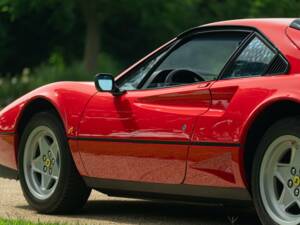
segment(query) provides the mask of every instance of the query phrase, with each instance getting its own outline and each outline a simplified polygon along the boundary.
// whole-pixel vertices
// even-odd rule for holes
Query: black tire
[[[82,178],[79,174],[76,168],[70,152],[66,135],[62,123],[55,113],[49,111],[47,112],[41,112],[34,115],[30,120],[21,135],[18,158],[18,166],[20,181],[23,193],[29,205],[39,212],[49,214],[72,213],[82,208],[86,203],[91,191],[91,189],[87,187]],[[29,190],[27,183],[26,183],[23,166],[24,150],[27,139],[33,129],[39,126],[46,126],[52,130],[56,137],[60,148],[61,162],[61,171],[56,188],[52,195],[48,198],[44,200],[37,199]]]
[[[292,135],[300,138],[300,117],[293,117],[289,118],[283,119],[277,122],[268,129],[265,134],[262,138],[259,145],[255,155],[253,164],[251,181],[252,195],[255,207],[258,215],[263,225],[281,225],[276,223],[267,212],[263,203],[260,188],[260,173],[261,165],[265,155],[266,151],[273,141],[282,136],[287,135]]]

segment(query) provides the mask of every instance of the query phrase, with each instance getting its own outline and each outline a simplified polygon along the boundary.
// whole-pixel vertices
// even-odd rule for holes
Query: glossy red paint
[[[85,142],[80,141],[79,146],[84,164],[88,171],[90,176],[117,179],[154,182],[161,183],[181,183],[184,179],[186,164],[186,158],[188,149],[188,145],[191,138],[196,120],[198,116],[206,112],[210,106],[211,98],[209,90],[211,83],[204,85],[195,84],[188,87],[175,87],[158,90],[134,91],[129,92],[119,97],[115,97],[108,93],[99,93],[93,97],[88,104],[84,113],[80,124],[79,133],[79,137],[107,138],[120,140],[124,140],[125,143],[119,143],[100,141],[93,141]],[[156,144],[126,143],[127,139],[132,140],[146,140],[166,142],[165,144]],[[169,144],[169,141],[182,142],[179,145]],[[110,165],[108,172],[102,167],[106,167]]]
[[[50,84],[37,89],[23,96],[12,103],[3,109],[0,114],[0,132],[16,132],[18,127],[18,122],[22,115],[23,110],[32,102],[38,99],[43,99],[47,101],[52,104],[57,111],[61,117],[67,132],[68,136],[72,136],[76,135],[76,131],[82,111],[83,111],[86,104],[91,97],[93,95],[97,92],[92,82],[58,82],[56,83]]]
[[[239,164],[240,160],[239,155],[239,147],[209,146],[191,146],[190,151],[188,158],[187,171],[186,177],[184,183],[194,185],[200,185],[216,187],[234,187],[245,188],[245,186],[241,176]]]
[[[14,169],[17,169],[16,159],[15,150],[14,135],[12,134],[0,134],[0,147],[1,145],[0,152],[0,165],[6,166],[6,167]]]
[[[95,177],[107,179],[114,179],[131,181],[148,182],[154,183],[177,184],[181,183],[184,180],[187,151],[187,145],[167,144],[130,143],[124,142],[125,143],[105,141],[80,141],[80,149],[84,164],[90,177]]]
[[[286,29],[286,33],[287,35],[294,44],[299,50],[300,47],[300,37],[299,33],[300,31],[289,27]]]
[[[183,184],[222,187],[245,188],[246,184],[244,166],[244,144],[247,138],[249,128],[261,112],[274,103],[282,101],[290,101],[300,104],[300,49],[300,31],[288,28],[293,19],[249,19],[214,23],[205,26],[216,27],[253,27],[269,39],[281,52],[290,63],[289,74],[281,75],[222,80],[198,84],[167,88],[147,90],[129,91],[121,96],[113,96],[109,93],[101,93],[97,92],[92,82],[61,82],[52,84],[39,88],[15,101],[0,112],[0,164],[16,169],[16,153],[18,145],[18,126],[24,109],[37,99],[43,99],[52,104],[59,114],[64,124],[69,141],[70,148],[76,165],[81,175],[99,178],[169,184]],[[175,38],[120,74],[117,79],[125,75],[134,68],[161,49],[177,40]],[[8,132],[12,135],[3,135]]]
[[[234,168],[234,174],[242,174],[243,179],[245,179],[243,160],[244,160],[243,145],[246,139],[248,133],[248,129],[257,116],[267,107],[279,101],[290,101],[300,103],[299,95],[300,75],[281,75],[225,80],[215,82],[210,89],[212,96],[212,103],[210,109],[204,114],[198,118],[193,137],[191,142],[197,142],[201,141],[219,143],[240,143],[242,148],[236,150],[234,154],[232,152],[228,153],[225,147],[220,149],[219,154],[227,154],[231,155],[230,162],[232,168]],[[207,155],[207,151],[202,151],[198,148],[191,147],[188,161],[195,161],[198,156],[200,164],[202,157]],[[196,173],[190,163],[187,173],[187,177],[191,174]],[[223,182],[219,182],[220,186],[229,185],[225,178]],[[206,174],[213,180],[217,177],[213,174]],[[237,181],[232,183],[233,186],[242,184]],[[238,156],[238,163],[239,167],[236,166],[235,161]],[[190,182],[195,184],[197,181],[191,181],[192,178],[189,178]],[[216,167],[219,165],[216,161]],[[205,183],[197,183],[202,185]],[[235,179],[240,181],[240,178]]]
[[[87,170],[86,169],[82,161],[80,153],[78,146],[78,141],[74,140],[70,140],[68,141],[69,145],[72,155],[74,161],[78,171],[82,176],[88,176]]]
[[[47,100],[56,109],[64,124],[67,135],[72,137],[77,135],[77,128],[81,114],[82,113],[87,102],[96,92],[96,90],[92,82],[58,82],[37,89],[29,93],[18,99],[3,109],[0,113],[0,133],[9,133],[14,135],[13,144],[10,145],[8,151],[8,145],[4,145],[0,143],[0,153],[1,157],[9,152],[11,160],[3,162],[3,165],[13,168],[16,168],[17,158],[17,151],[19,139],[18,130],[19,121],[22,117],[22,113],[26,107],[30,107],[31,103],[39,99]],[[78,163],[81,160],[79,155],[74,152],[73,156]],[[11,159],[13,155],[15,159]]]

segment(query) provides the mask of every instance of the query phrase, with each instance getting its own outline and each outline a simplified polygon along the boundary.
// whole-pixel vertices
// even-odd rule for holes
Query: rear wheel
[[[300,118],[289,118],[280,121],[275,124],[267,131],[262,140],[257,151],[254,162],[252,176],[252,189],[255,206],[262,222],[266,225],[296,225],[300,223]]]
[[[81,208],[86,202],[90,194],[90,190],[85,184],[83,180],[78,173],[76,169],[69,150],[67,141],[61,121],[52,113],[48,112],[42,112],[33,116],[25,128],[20,140],[18,163],[21,186],[26,199],[31,206],[38,211],[44,213],[54,213],[71,212]]]

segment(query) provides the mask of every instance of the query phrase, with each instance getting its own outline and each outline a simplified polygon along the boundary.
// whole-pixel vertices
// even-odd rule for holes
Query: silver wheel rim
[[[57,186],[59,180],[61,165],[61,160],[59,147],[57,139],[54,133],[48,127],[44,126],[39,126],[34,129],[30,134],[26,142],[24,152],[24,160],[23,166],[26,184],[31,194],[36,198],[40,200],[45,200],[52,196]]]
[[[290,135],[286,135],[278,138],[274,141],[272,143],[267,149],[262,162],[260,172],[260,192],[265,209],[272,219],[277,223],[283,225],[296,225],[300,223],[300,140],[298,137]]]

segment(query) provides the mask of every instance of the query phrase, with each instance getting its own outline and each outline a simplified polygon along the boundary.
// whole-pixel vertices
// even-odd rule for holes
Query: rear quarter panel
[[[195,146],[191,146],[188,161],[187,174],[185,184],[206,185],[228,187],[246,187],[246,181],[244,171],[244,151],[243,147],[248,133],[248,129],[259,114],[267,107],[276,102],[287,100],[300,103],[300,74],[294,75],[282,75],[222,80],[215,82],[211,88],[212,100],[211,108],[203,115],[199,119],[196,125],[193,137],[192,142],[199,142],[220,143],[221,146],[209,147]],[[226,143],[231,145],[236,143],[236,147],[225,147]]]

